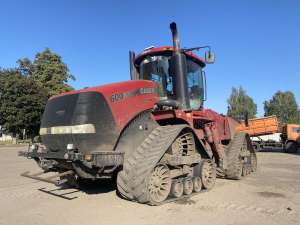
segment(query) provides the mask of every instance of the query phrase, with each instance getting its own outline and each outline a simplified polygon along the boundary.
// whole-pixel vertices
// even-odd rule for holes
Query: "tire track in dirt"
[[[249,205],[230,203],[222,203],[220,204],[214,204],[215,207],[227,210],[232,210],[241,211],[254,212],[272,215],[282,214],[287,215],[291,215],[295,213],[290,207],[278,209],[279,208],[267,208],[255,205]]]
[[[255,205],[250,205],[240,204],[229,202],[225,202],[227,203],[213,203],[197,206],[197,208],[201,209],[205,208],[212,209],[219,209],[231,211],[248,212],[260,213],[261,214],[273,216],[271,215],[293,215],[296,213],[295,210],[291,209],[290,207],[284,208],[266,208],[261,206]]]
[[[231,202],[215,202],[213,203],[209,202],[211,203],[200,204],[202,205],[198,205],[195,207],[201,209],[205,210],[210,209],[208,210],[219,209],[234,211],[238,211],[251,212],[266,214],[271,215],[280,215],[278,214],[287,215],[292,215],[296,213],[293,209],[289,207],[284,208],[266,208],[261,206],[255,205],[240,204]],[[191,199],[187,199],[185,200],[181,200],[173,203],[175,204],[186,205],[184,206],[189,205],[194,207],[197,202]]]

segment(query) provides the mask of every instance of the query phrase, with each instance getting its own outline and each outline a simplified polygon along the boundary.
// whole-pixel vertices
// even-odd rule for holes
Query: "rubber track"
[[[143,142],[129,157],[124,159],[123,169],[118,175],[117,184],[120,195],[125,198],[129,200],[136,201],[141,203],[156,204],[150,202],[150,199],[147,193],[147,178],[159,161],[169,147],[184,128],[189,127],[186,125],[169,125],[167,126],[161,126],[154,129],[151,133]]]
[[[226,170],[225,173],[226,178],[233,179],[241,179],[241,176],[239,176],[239,166],[240,161],[238,160],[240,152],[240,150],[245,140],[246,134],[242,132],[240,132],[235,135],[230,144],[226,153],[227,159],[227,165],[228,165]]]

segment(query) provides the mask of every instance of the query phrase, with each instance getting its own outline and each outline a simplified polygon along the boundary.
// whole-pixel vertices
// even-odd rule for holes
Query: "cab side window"
[[[187,60],[187,77],[188,89],[190,101],[190,105],[191,109],[197,110],[201,107],[203,99],[203,86],[202,71],[200,66],[194,62],[190,60]]]

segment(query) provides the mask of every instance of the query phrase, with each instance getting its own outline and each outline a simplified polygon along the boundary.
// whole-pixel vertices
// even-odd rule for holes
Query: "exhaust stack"
[[[176,99],[179,103],[181,108],[184,109],[190,109],[189,97],[188,93],[187,80],[187,73],[186,58],[185,54],[182,53],[180,47],[179,37],[177,27],[175,21],[170,24],[171,33],[172,31],[173,47],[173,55],[171,59],[172,69],[175,77],[175,81],[174,88],[176,96]]]
[[[172,33],[173,46],[174,52],[179,53],[180,53],[180,42],[179,40],[177,27],[175,22],[173,22],[170,24],[170,28]]]

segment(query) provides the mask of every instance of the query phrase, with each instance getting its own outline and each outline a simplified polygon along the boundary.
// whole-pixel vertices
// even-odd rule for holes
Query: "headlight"
[[[37,144],[33,144],[30,146],[30,150],[33,151],[34,151],[38,150],[38,145]]]
[[[74,149],[74,145],[72,144],[67,144],[67,150],[73,150]]]

